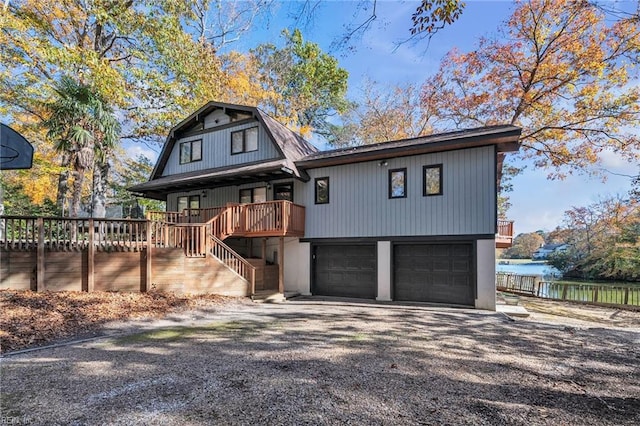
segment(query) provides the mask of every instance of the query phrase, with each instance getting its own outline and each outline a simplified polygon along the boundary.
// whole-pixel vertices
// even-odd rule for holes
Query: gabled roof
[[[176,142],[185,132],[204,122],[204,118],[215,110],[221,109],[226,113],[241,112],[250,114],[261,123],[276,146],[284,161],[284,166],[292,170],[297,177],[301,177],[293,162],[307,155],[317,152],[316,148],[304,139],[256,107],[217,102],[209,102],[171,129],[163,147],[149,181],[159,178],[168,160]]]
[[[149,181],[129,188],[130,191],[142,193],[151,198],[163,199],[168,192],[183,190],[189,190],[204,186],[212,187],[291,177],[307,180],[309,176],[295,165],[295,161],[317,152],[317,148],[257,107],[245,106],[216,102],[209,102],[170,130],[169,134],[160,154]],[[162,172],[177,141],[184,135],[190,135],[193,130],[203,125],[205,116],[220,108],[227,114],[242,113],[251,115],[251,120],[256,120],[262,125],[278,151],[280,158],[261,162],[175,174],[168,176],[162,176]],[[203,131],[215,131],[215,128],[200,130]],[[243,120],[235,122],[241,124]]]

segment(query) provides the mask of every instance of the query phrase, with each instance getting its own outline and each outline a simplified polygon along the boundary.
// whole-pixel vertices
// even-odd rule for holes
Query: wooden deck
[[[502,220],[498,220],[498,232],[495,239],[496,243],[496,248],[508,248],[512,247],[513,243],[513,232],[514,230],[513,225],[514,221]]]
[[[245,204],[229,203],[223,207],[216,207],[197,209],[188,209],[181,212],[148,212],[148,219],[155,222],[165,223],[175,226],[209,226],[211,233],[222,240],[229,237],[303,237],[305,225],[305,207],[283,200],[260,203]]]
[[[280,237],[281,247],[279,265],[283,265],[283,237],[304,237],[305,208],[287,201],[275,201],[266,203],[240,204],[181,212],[151,212],[146,220],[17,216],[0,216],[0,255],[3,259],[0,272],[0,288],[30,289],[35,291],[56,290],[92,291],[97,290],[142,291],[157,289],[191,292],[211,292],[220,294],[253,296],[256,289],[256,267],[225,244],[223,240],[231,236],[254,237]],[[283,271],[278,270],[278,288],[283,287]],[[259,279],[264,280],[264,271],[260,271]]]

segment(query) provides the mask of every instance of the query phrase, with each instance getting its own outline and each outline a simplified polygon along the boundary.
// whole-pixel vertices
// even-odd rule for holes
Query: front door
[[[284,200],[293,202],[293,182],[288,182],[286,183],[280,183],[274,185],[274,200]]]

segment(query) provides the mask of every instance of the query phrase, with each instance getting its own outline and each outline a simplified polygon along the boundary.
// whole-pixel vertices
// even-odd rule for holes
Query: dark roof
[[[298,171],[294,162],[307,156],[312,155],[318,152],[317,148],[296,133],[292,131],[282,124],[258,108],[256,107],[257,117],[278,147],[280,152],[283,156],[287,167],[292,170],[300,177],[300,172]]]
[[[491,145],[497,145],[499,153],[515,151],[519,149],[518,140],[522,130],[518,127],[509,125],[498,125],[436,134],[407,139],[319,152],[307,156],[295,163],[302,168],[312,168],[351,163],[361,162],[387,158],[406,156]]]

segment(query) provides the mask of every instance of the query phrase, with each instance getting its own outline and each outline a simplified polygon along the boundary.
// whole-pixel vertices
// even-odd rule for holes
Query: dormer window
[[[196,140],[194,141],[184,142],[180,143],[180,164],[184,164],[202,160],[202,140]]]
[[[258,150],[258,127],[251,127],[253,128],[246,129],[239,131],[231,132],[231,154],[237,154],[254,151]]]

